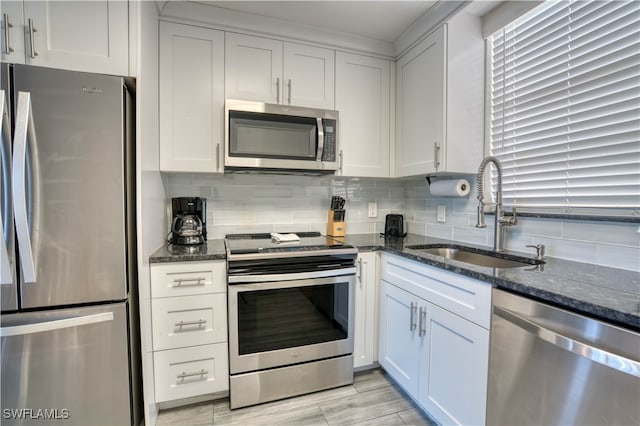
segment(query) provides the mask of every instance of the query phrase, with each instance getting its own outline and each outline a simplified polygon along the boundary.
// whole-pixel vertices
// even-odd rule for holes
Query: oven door
[[[230,374],[247,372],[351,354],[353,350],[354,310],[354,296],[355,274],[295,280],[238,284],[230,284],[228,288],[230,367]]]

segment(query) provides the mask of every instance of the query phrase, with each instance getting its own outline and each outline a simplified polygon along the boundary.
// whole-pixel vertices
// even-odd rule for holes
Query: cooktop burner
[[[251,234],[227,234],[225,242],[228,255],[258,254],[267,253],[281,253],[284,257],[288,253],[292,253],[319,251],[332,250],[341,251],[345,249],[356,252],[355,247],[338,240],[322,235],[318,232],[298,232],[294,233],[300,237],[300,241],[284,242],[276,242],[272,240],[271,234],[267,233]]]

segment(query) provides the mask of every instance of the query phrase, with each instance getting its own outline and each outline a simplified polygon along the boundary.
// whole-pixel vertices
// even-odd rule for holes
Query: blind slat
[[[556,2],[546,2],[492,36],[488,44],[489,65],[488,88],[490,97],[487,118],[491,154],[501,160],[503,172],[503,198],[506,203],[526,207],[560,209],[564,211],[612,209],[618,214],[640,214],[640,1],[598,1],[564,0]],[[496,184],[495,169],[491,167],[493,192]]]

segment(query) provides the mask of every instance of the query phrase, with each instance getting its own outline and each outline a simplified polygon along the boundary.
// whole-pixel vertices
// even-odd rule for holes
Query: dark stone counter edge
[[[356,245],[360,252],[382,251],[394,254],[428,265],[433,266],[489,283],[499,288],[580,314],[586,315],[618,325],[640,331],[640,316],[622,312],[617,310],[582,301],[560,294],[543,290],[496,277],[433,259],[414,255],[382,245],[372,244]],[[150,264],[181,262],[223,260],[227,259],[225,251],[202,254],[186,254],[152,255],[149,259]]]
[[[428,265],[433,266],[475,279],[489,283],[498,288],[567,310],[579,314],[588,316],[624,327],[640,331],[640,316],[619,311],[614,309],[575,299],[571,297],[529,286],[479,272],[436,260],[414,255],[387,247],[379,246],[365,246],[357,248],[362,252],[373,251],[382,251],[393,254]]]

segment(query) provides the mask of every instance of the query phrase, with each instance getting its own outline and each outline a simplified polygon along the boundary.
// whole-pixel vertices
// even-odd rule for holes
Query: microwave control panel
[[[336,120],[328,119],[322,119],[324,135],[324,145],[323,150],[322,161],[332,162],[336,162]]]

